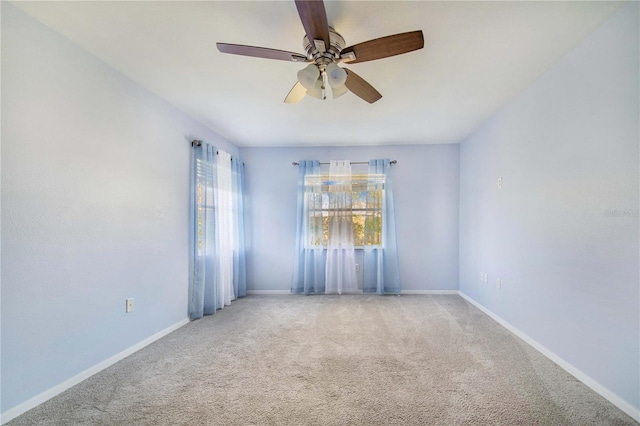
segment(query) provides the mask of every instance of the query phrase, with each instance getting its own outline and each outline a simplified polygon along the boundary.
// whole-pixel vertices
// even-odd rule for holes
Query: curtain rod
[[[359,162],[350,162],[350,164],[369,164],[369,162],[367,161],[363,161]],[[327,165],[331,163],[329,162],[321,162],[318,164],[323,165]],[[393,160],[389,162],[391,163],[389,164],[397,164],[397,160]],[[297,162],[292,162],[292,165],[297,166],[300,164]]]
[[[191,146],[193,147],[195,146],[200,147],[202,145],[202,141],[200,140],[194,140],[191,142]],[[233,161],[233,156],[230,157],[231,161]],[[242,165],[244,166],[245,164],[243,161]],[[217,154],[219,154],[217,150],[216,153]]]

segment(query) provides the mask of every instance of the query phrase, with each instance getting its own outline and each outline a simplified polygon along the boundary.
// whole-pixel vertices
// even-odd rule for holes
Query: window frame
[[[351,208],[343,210],[351,213],[354,231],[354,249],[382,248],[384,240],[384,208],[383,204],[386,178],[385,174],[377,174],[361,173],[352,173],[349,177],[352,187]],[[327,170],[319,174],[306,175],[304,180],[306,209],[305,209],[307,229],[304,230],[306,234],[304,243],[306,248],[328,249],[328,222],[334,209],[329,208],[330,185],[334,184]],[[366,230],[368,216],[379,217],[379,228],[375,234],[375,243],[366,244],[367,234]],[[318,212],[323,219],[322,238],[322,244],[313,244],[314,235],[317,235],[317,230],[312,230],[314,219],[318,217]],[[371,192],[378,192],[378,200],[373,208],[368,206]],[[358,239],[355,218],[362,218],[359,225],[362,229],[362,235]],[[321,195],[320,208],[317,207],[318,201],[310,202],[308,197],[317,195]],[[358,194],[359,202],[354,202],[354,194]]]

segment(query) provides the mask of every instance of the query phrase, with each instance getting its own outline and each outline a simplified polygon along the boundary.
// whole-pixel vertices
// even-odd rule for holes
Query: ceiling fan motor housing
[[[325,51],[321,51],[316,47],[315,43],[311,43],[307,35],[303,36],[303,48],[309,59],[314,61],[318,65],[322,65],[326,66],[328,63],[333,62],[339,57],[340,53],[345,46],[345,39],[331,27],[329,27],[330,46]]]

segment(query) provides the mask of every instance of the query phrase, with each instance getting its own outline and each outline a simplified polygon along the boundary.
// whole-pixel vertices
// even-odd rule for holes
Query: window
[[[308,246],[326,246],[329,238],[329,225],[331,221],[340,220],[346,220],[353,229],[355,246],[380,246],[382,241],[382,204],[385,178],[384,174],[371,175],[367,174],[354,174],[344,177],[350,180],[351,188],[351,197],[347,197],[348,201],[343,207],[330,209],[330,198],[335,190],[335,185],[339,184],[343,185],[345,182],[331,181],[328,173],[319,175],[306,175],[305,180],[305,203],[307,203],[309,215],[308,219],[307,242]]]
[[[205,256],[204,245],[205,238],[212,238],[213,227],[205,227],[205,218],[208,216],[213,219],[214,215],[214,201],[213,186],[210,184],[213,180],[214,169],[200,159],[196,159],[196,198],[195,202],[196,214],[196,230],[197,256]],[[206,232],[211,235],[205,235]]]

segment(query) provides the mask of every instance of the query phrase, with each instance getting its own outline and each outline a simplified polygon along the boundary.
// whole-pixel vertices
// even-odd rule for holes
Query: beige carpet
[[[458,296],[250,296],[210,317],[195,321],[9,423],[13,425],[404,425],[621,425],[636,424],[632,419]]]

